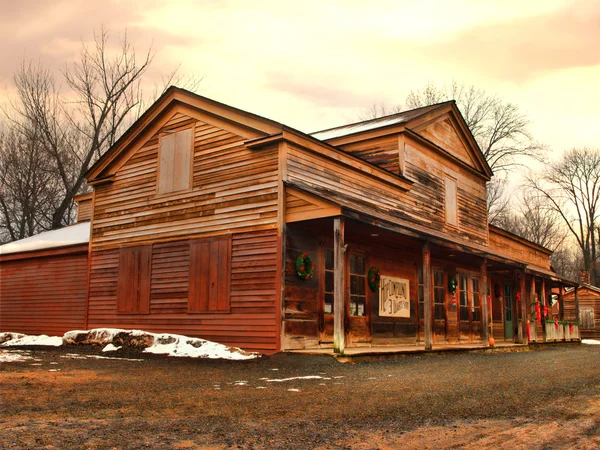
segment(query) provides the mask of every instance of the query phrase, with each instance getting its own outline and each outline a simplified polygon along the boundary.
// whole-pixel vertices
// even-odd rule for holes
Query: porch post
[[[576,320],[580,325],[579,324],[580,328],[578,329],[581,329],[580,318],[579,304],[578,291],[578,287],[577,285],[574,289],[575,304],[576,312]],[[562,284],[561,286],[561,291],[562,289]]]
[[[489,324],[488,301],[487,276],[487,259],[483,258],[481,265],[481,309],[482,318],[481,316],[482,334],[483,346],[488,348],[489,344]]]
[[[431,288],[432,277],[429,242],[424,242],[422,249],[422,262],[423,284],[424,308],[424,330],[425,350],[432,350],[432,314],[433,292]]]
[[[343,354],[345,349],[345,331],[344,327],[345,309],[345,284],[344,280],[345,268],[345,260],[344,255],[345,251],[344,234],[345,223],[343,217],[336,217],[334,220],[334,305],[334,353]]]
[[[563,291],[563,287],[564,286],[560,285],[559,292],[559,318],[560,320],[564,320],[564,308]]]

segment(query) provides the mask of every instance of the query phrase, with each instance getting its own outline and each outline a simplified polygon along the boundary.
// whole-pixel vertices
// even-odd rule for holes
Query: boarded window
[[[231,236],[226,236],[212,239],[192,241],[190,245],[190,267],[188,312],[230,311],[230,282],[231,260]]]
[[[446,217],[446,221],[449,225],[458,226],[457,196],[456,180],[449,178],[445,178],[445,201]]]
[[[189,189],[191,184],[192,146],[193,128],[180,131],[160,137],[158,177],[158,194],[162,194]]]
[[[594,308],[588,307],[582,308],[580,310],[581,329],[595,329]]]
[[[151,257],[152,250],[151,246],[126,247],[120,250],[118,279],[117,300],[117,309],[118,313],[128,313],[149,314]]]

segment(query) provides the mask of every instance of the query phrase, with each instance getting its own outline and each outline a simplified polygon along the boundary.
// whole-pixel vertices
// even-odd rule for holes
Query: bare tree
[[[388,107],[383,103],[374,103],[368,108],[361,112],[358,116],[359,120],[364,121],[402,112],[404,109],[402,106],[398,105],[392,107]]]
[[[500,226],[499,223],[506,217],[509,212],[510,197],[506,193],[506,187],[509,181],[504,177],[494,176],[487,185],[488,218],[489,223]]]
[[[598,260],[597,248],[599,244],[597,235],[600,218],[600,150],[587,148],[570,150],[563,155],[561,159],[551,165],[542,175],[529,177],[528,182],[530,187],[547,199],[549,205],[563,220],[578,246],[583,256],[583,268],[590,271],[590,282],[596,286],[599,281],[597,264]]]
[[[50,228],[51,221],[46,212],[52,210],[60,196],[60,187],[54,174],[53,161],[46,156],[41,140],[34,128],[29,128],[29,132],[25,134],[11,130],[0,137],[0,243],[21,239]]]
[[[139,58],[125,35],[121,41],[119,51],[112,55],[108,48],[108,33],[102,29],[100,33],[94,35],[94,44],[91,48],[83,43],[79,61],[67,66],[63,73],[68,89],[66,95],[62,96],[51,73],[41,65],[23,64],[17,72],[14,79],[18,94],[18,100],[12,103],[12,109],[7,115],[12,125],[24,132],[24,124],[31,124],[40,135],[47,156],[53,160],[57,174],[62,186],[62,197],[52,212],[51,228],[58,228],[70,222],[69,212],[72,208],[73,197],[84,187],[84,175],[91,166],[116,140],[124,130],[129,118],[135,115],[142,96],[139,82],[153,60],[150,49]]]
[[[519,165],[521,157],[534,157],[539,159],[543,157],[544,147],[534,141],[528,129],[529,121],[525,115],[521,113],[516,105],[505,101],[478,88],[453,82],[450,87],[439,88],[430,83],[421,90],[411,91],[406,98],[408,108],[416,108],[454,99],[493,172],[508,171]]]

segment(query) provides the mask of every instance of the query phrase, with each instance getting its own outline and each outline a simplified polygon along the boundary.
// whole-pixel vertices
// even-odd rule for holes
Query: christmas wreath
[[[371,267],[369,270],[368,275],[368,281],[370,289],[375,293],[378,289],[379,291],[380,283],[380,269],[375,267]]]
[[[455,276],[453,275],[449,275],[448,278],[448,289],[450,293],[450,294],[454,295],[456,293],[457,285],[458,287],[458,282]]]
[[[312,259],[306,251],[297,257],[296,262],[296,270],[299,277],[305,280],[311,279],[314,275],[315,264],[314,264]]]

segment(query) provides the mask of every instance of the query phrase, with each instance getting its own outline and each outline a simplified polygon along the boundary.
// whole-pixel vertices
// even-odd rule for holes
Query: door
[[[369,298],[367,294],[367,261],[365,253],[354,252],[350,252],[348,258],[348,270],[349,288],[346,300],[347,322],[348,326],[346,331],[349,345],[356,344],[371,342],[370,325],[370,316],[371,310]]]
[[[480,338],[481,334],[481,297],[479,277],[467,274],[459,274],[459,306],[458,310],[459,330],[459,340],[466,341],[470,341]]]
[[[323,286],[321,294],[319,311],[320,315],[319,326],[319,339],[321,343],[333,343],[334,314],[334,268],[333,249],[329,248],[323,248],[321,252],[321,262],[320,266],[324,268],[322,273],[321,286]]]
[[[504,323],[505,339],[508,340],[512,340],[514,336],[513,319],[513,306],[512,304],[513,300],[512,287],[510,283],[505,283],[504,288],[504,297],[505,319]]]

